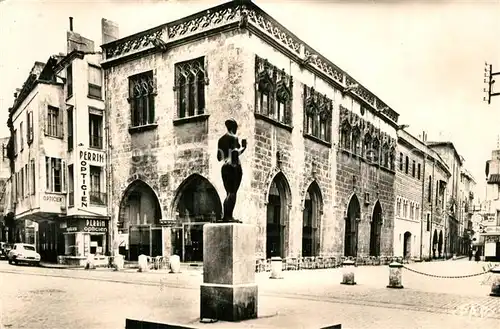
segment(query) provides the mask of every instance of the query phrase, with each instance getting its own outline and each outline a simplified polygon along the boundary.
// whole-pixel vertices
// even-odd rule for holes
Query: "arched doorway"
[[[403,250],[403,257],[406,258],[410,258],[411,256],[411,244],[412,234],[408,231],[404,233]]]
[[[436,229],[433,233],[432,252],[432,257],[435,258],[436,258],[436,253],[438,245],[438,236],[437,231]]]
[[[126,236],[120,240],[128,241],[128,245],[124,244],[119,246],[119,252],[124,255],[129,260],[138,260],[138,256],[142,254],[150,256],[162,256],[162,231],[159,223],[162,218],[160,204],[158,199],[155,193],[150,186],[141,180],[136,180],[129,185],[125,192],[121,202],[118,225],[119,234]]]
[[[302,240],[302,257],[318,256],[320,247],[320,228],[322,205],[321,193],[317,183],[315,182],[310,184],[305,196],[303,215]]]
[[[291,196],[289,185],[284,175],[281,172],[276,175],[271,184],[269,192],[267,208],[267,228],[266,251],[266,257],[268,258],[277,256],[281,257],[285,257],[286,236],[286,227],[288,222],[289,210],[288,203],[289,205]]]
[[[347,216],[345,219],[345,237],[344,252],[345,256],[349,257],[350,256],[355,257],[357,254],[358,225],[361,216],[360,207],[359,201],[356,195],[353,195],[349,203],[347,212]]]
[[[440,231],[439,236],[438,243],[438,247],[439,257],[440,257],[444,256],[442,255],[443,249],[443,231]]]
[[[380,243],[382,220],[382,209],[379,201],[377,201],[374,207],[372,217],[370,231],[370,256],[380,256]]]
[[[179,187],[174,202],[176,225],[172,229],[172,253],[180,256],[182,262],[199,262],[203,261],[203,228],[204,224],[220,220],[222,211],[221,201],[216,190],[208,180],[200,175],[194,174],[187,178]]]

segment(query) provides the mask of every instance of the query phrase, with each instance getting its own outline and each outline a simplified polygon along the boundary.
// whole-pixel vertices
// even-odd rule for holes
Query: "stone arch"
[[[170,233],[172,249],[171,253],[180,256],[182,262],[199,262],[203,261],[203,226],[207,223],[219,221],[222,215],[222,204],[217,190],[209,180],[201,175],[197,174],[191,174],[180,183],[174,195],[171,205],[170,210],[175,223]]]
[[[123,193],[120,201],[118,221],[118,230],[128,235],[128,250],[125,245],[118,246],[119,252],[124,255],[129,260],[137,260],[140,254],[144,254],[150,256],[159,256],[163,254],[162,237],[160,222],[162,218],[162,211],[158,196],[152,187],[143,180],[139,179],[134,179],[129,184]]]
[[[177,207],[183,194],[186,190],[190,186],[197,183],[201,183],[212,190],[209,192],[213,192],[217,197],[215,201],[216,205],[216,210],[214,210],[215,214],[219,214],[219,217],[216,217],[216,220],[220,220],[222,209],[222,204],[220,196],[217,190],[213,184],[205,177],[197,173],[193,173],[184,179],[179,185],[176,190],[174,194],[174,198],[172,199],[169,211],[170,218],[175,219],[177,215]]]
[[[350,198],[349,202],[346,207],[345,225],[345,229],[344,250],[344,255],[348,257],[356,257],[358,248],[358,226],[361,219],[361,206],[358,198],[356,194],[353,194]]]
[[[437,229],[435,229],[433,233],[432,252],[432,257],[434,258],[436,257],[436,253],[438,246],[438,236]]]
[[[278,168],[274,168],[269,174],[267,179],[266,182],[266,190],[264,203],[267,204],[269,199],[270,191],[272,185],[274,181],[278,176],[282,176],[283,177],[285,182],[286,182],[285,187],[285,191],[287,195],[288,202],[288,206],[291,207],[291,198],[292,196],[290,187],[287,179],[285,174],[282,170]]]
[[[288,233],[289,219],[291,204],[291,192],[289,184],[284,174],[280,171],[275,175],[270,184],[267,193],[267,201],[266,206],[267,210],[266,221],[267,225],[266,236],[266,252],[267,258],[274,257],[272,256],[286,257],[288,242]]]
[[[381,235],[382,217],[382,208],[379,200],[378,199],[373,208],[370,226],[370,256],[380,256]]]
[[[443,232],[441,229],[439,233],[438,244],[438,248],[439,256],[440,258],[443,254],[443,247],[444,241],[443,236]]]
[[[315,179],[309,185],[304,195],[302,212],[303,217],[302,232],[302,257],[318,256],[320,250],[321,236],[321,221],[323,210],[323,197],[319,186]]]

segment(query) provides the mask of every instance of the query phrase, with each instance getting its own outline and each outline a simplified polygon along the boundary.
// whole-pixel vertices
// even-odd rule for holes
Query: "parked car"
[[[0,259],[6,259],[8,258],[8,254],[11,249],[12,249],[12,245],[8,243],[4,242],[0,242]]]
[[[9,264],[27,263],[30,264],[39,265],[40,261],[40,254],[36,252],[35,246],[33,245],[21,243],[14,243],[12,250],[9,251],[8,256],[8,260]]]

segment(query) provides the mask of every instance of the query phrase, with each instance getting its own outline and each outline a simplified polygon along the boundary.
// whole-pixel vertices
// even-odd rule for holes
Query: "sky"
[[[492,64],[494,72],[500,72],[500,0],[438,1],[396,1],[343,1],[255,0],[258,5],[296,35],[352,76],[400,114],[399,123],[410,125],[408,131],[418,137],[423,131],[427,132],[428,140],[448,140],[453,142],[458,151],[465,159],[465,165],[477,182],[476,195],[484,199],[485,183],[485,161],[490,158],[492,149],[497,148],[500,131],[500,96],[494,97],[489,105],[483,99],[485,62]],[[65,0],[0,0],[0,114],[0,137],[8,135],[6,123],[15,89],[21,87],[35,61],[45,62],[50,55],[65,51],[69,17],[74,17],[74,31],[101,44],[100,23],[102,17],[118,22],[121,37],[194,13],[225,1],[201,0],[195,1]],[[497,87],[496,92],[500,92],[500,80]]]

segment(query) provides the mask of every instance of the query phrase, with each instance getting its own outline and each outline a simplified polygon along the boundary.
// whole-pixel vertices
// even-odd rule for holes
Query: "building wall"
[[[419,151],[417,147],[410,144],[409,141],[402,138],[398,138],[398,145],[395,188],[396,204],[394,238],[394,255],[400,256],[419,257],[421,253],[420,246],[423,227],[422,226],[422,188],[425,178],[423,170],[424,162],[424,154]],[[410,245],[409,250],[404,250],[405,240],[405,234],[411,233],[408,244]],[[406,159],[408,156],[408,173],[406,173]],[[413,169],[413,161],[415,161],[415,169]]]

